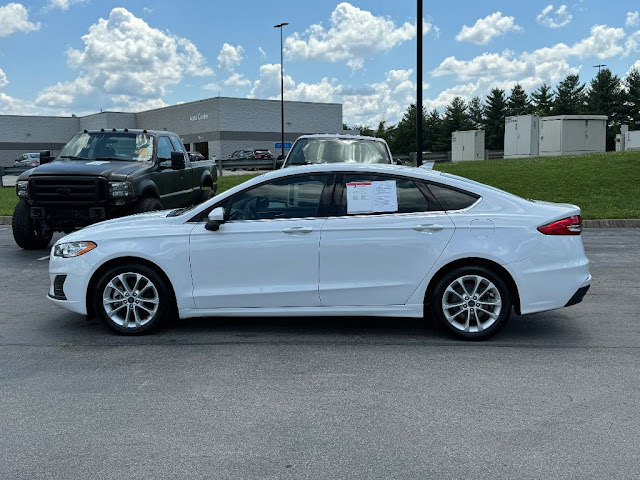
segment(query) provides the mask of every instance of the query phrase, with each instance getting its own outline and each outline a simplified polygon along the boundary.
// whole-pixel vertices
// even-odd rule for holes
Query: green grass
[[[505,159],[449,164],[436,164],[435,169],[465,177],[497,187],[523,197],[532,199],[575,204],[581,207],[584,218],[591,219],[616,218],[640,218],[640,152],[623,152],[619,153],[593,154],[577,156],[543,157],[520,159]]]
[[[618,218],[640,218],[640,151],[619,153],[593,154],[578,156],[552,157],[541,157],[522,159],[492,160],[451,164],[436,164],[436,169],[465,177],[500,188],[526,198],[576,204],[582,208],[583,217],[587,219]],[[17,201],[14,188],[0,188],[0,216],[11,215]],[[218,194],[255,176],[255,174],[227,176],[218,179]]]

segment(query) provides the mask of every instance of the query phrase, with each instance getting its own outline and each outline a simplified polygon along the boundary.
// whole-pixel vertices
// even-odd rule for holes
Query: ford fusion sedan
[[[252,316],[344,316],[433,317],[455,338],[486,339],[503,328],[513,310],[522,315],[569,306],[582,300],[591,279],[581,237],[582,223],[578,206],[527,200],[482,184],[436,171],[392,165],[358,164],[323,164],[281,169],[252,179],[195,207],[136,215],[99,223],[68,235],[56,242],[50,254],[50,299],[58,305],[79,314],[96,315],[114,330],[128,335],[150,331],[170,317]]]

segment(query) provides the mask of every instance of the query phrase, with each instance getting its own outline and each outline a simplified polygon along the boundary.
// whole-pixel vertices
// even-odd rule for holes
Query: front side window
[[[409,213],[439,210],[437,205],[431,204],[414,181],[410,179],[376,174],[346,174],[344,178],[342,199],[337,212],[340,216],[352,214],[375,213]],[[349,194],[349,190],[353,191],[360,190],[361,193]],[[395,198],[389,196],[395,194]],[[351,200],[352,205],[348,205]]]
[[[277,180],[251,188],[231,198],[226,205],[228,220],[252,220],[298,218],[314,217],[318,215],[322,195],[328,176],[324,175],[309,175],[282,179]]]
[[[171,154],[174,150],[172,145],[168,137],[159,137],[158,140],[158,158],[161,159],[166,160],[171,158]]]

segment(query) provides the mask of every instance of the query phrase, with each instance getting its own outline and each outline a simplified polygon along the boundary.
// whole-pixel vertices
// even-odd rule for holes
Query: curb
[[[584,220],[583,224],[585,228],[640,228],[640,219],[601,219],[597,220]],[[0,216],[0,225],[11,225],[12,216]]]

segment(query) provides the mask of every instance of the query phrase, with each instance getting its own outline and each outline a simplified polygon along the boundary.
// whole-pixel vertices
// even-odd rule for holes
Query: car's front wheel
[[[510,316],[512,304],[509,288],[503,279],[491,270],[480,266],[459,267],[444,275],[438,282],[433,292],[430,302],[431,310],[434,317],[448,332],[458,338],[469,340],[483,340],[495,335],[506,323]]]
[[[144,265],[127,264],[116,266],[108,270],[100,277],[93,292],[93,299],[94,309],[98,317],[115,331],[126,334],[139,334],[148,332],[160,326],[168,317],[173,310],[172,293],[165,279],[154,270]]]

